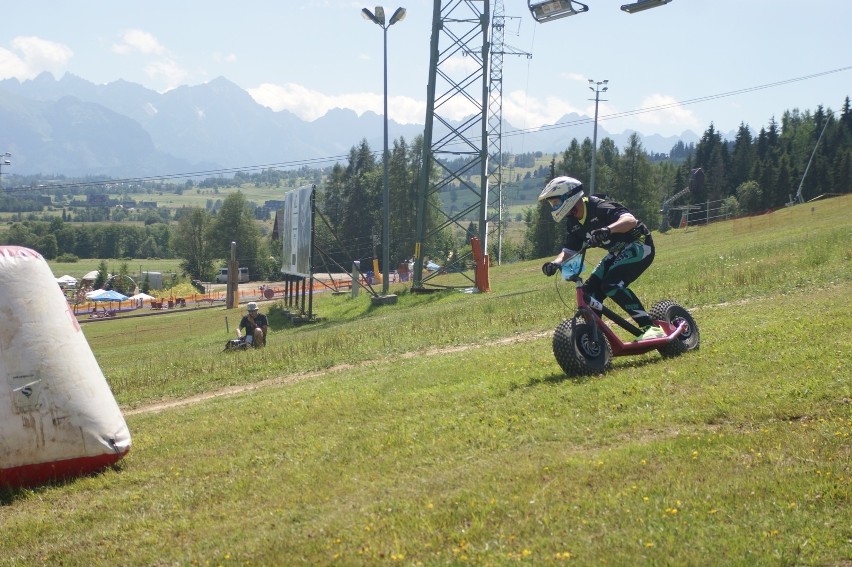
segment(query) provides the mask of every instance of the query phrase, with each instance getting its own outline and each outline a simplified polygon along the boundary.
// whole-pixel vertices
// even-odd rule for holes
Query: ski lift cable
[[[320,163],[329,163],[348,159],[348,154],[321,158],[313,158],[284,162],[202,171],[177,173],[155,176],[48,185],[50,190],[129,183],[138,183],[207,176],[279,168],[288,168],[300,165],[314,165]],[[680,106],[710,101],[767,89],[816,78],[852,69],[852,65],[746,88],[638,109],[599,116],[598,121],[610,120],[663,110]],[[585,118],[534,128],[525,128],[501,133],[505,137],[523,135],[591,123],[593,118]],[[19,193],[35,191],[42,191],[46,187],[5,188],[4,193]],[[373,151],[374,156],[381,155],[382,151]]]
[[[680,106],[694,104],[767,89],[850,70],[852,66],[848,66],[803,76],[746,88],[689,99],[681,101],[676,101],[655,106],[599,116],[598,121],[609,120],[664,110]],[[576,120],[563,122],[530,130],[531,131],[544,131],[593,122],[591,118],[585,118]],[[504,132],[504,136],[517,135],[527,133],[518,129],[514,131]]]

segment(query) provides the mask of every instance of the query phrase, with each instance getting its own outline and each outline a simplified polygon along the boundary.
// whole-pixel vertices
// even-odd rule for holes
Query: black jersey
[[[578,250],[591,232],[612,224],[622,215],[630,212],[621,203],[593,196],[583,198],[586,206],[586,213],[584,219],[579,219],[569,216],[567,220],[567,232],[564,247],[573,250]],[[647,244],[651,244],[650,232],[646,225],[637,219],[637,225],[626,233],[612,233],[608,242],[602,246],[611,252],[620,251],[627,244],[638,241]]]
[[[268,326],[268,321],[266,316],[259,312],[255,317],[253,322],[247,314],[243,316],[239,324],[238,329],[246,328],[246,335],[251,335],[256,328],[261,328],[264,326]]]

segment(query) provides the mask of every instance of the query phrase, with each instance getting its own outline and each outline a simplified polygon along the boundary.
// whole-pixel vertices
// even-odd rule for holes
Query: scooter
[[[247,350],[251,345],[247,342],[245,334],[242,336],[237,336],[237,338],[228,340],[225,345],[224,351],[230,351]]]
[[[637,337],[643,333],[640,329],[607,307],[589,298],[583,291],[583,280],[580,275],[584,268],[588,244],[584,244],[579,252],[562,262],[562,279],[575,283],[577,308],[572,318],[563,320],[554,332],[553,341],[553,353],[562,370],[569,375],[591,375],[604,373],[610,368],[613,357],[644,354],[656,349],[665,358],[675,357],[700,347],[700,335],[698,325],[687,310],[673,301],[665,300],[656,303],[648,313],[654,324],[662,328],[667,336],[625,342],[603,321],[605,317],[626,331]]]

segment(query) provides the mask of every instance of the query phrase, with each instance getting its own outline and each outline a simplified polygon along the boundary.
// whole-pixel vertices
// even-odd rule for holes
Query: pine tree
[[[368,257],[373,255],[374,238],[381,234],[380,213],[382,209],[380,196],[382,184],[382,173],[377,166],[375,159],[365,138],[358,148],[351,148],[345,178],[345,196],[343,200],[343,212],[340,225],[339,236],[346,245],[353,259]]]
[[[403,137],[394,141],[389,163],[390,247],[389,255],[392,270],[401,262],[413,256],[414,251],[414,239],[416,228],[417,178],[418,168],[411,163],[410,158],[412,151]]]
[[[729,181],[733,187],[738,187],[743,183],[749,179],[749,174],[755,154],[751,132],[748,126],[743,123],[741,123],[735,137],[734,146],[731,156]]]
[[[630,137],[621,159],[618,169],[618,183],[612,196],[631,210],[636,217],[652,227],[656,227],[658,223],[659,191],[653,182],[652,167],[647,155],[644,150],[637,134],[633,133]]]

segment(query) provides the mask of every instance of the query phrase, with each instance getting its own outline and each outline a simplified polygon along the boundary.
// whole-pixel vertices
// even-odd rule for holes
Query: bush
[[[736,190],[736,195],[741,212],[750,213],[758,212],[765,208],[763,198],[763,193],[757,182],[753,181],[747,181],[740,185]]]
[[[725,219],[736,217],[739,213],[739,203],[736,197],[732,196],[726,198],[723,202],[722,207],[722,213]]]
[[[68,253],[64,253],[56,257],[55,261],[61,263],[75,263],[79,261],[79,257],[74,254]]]

